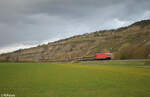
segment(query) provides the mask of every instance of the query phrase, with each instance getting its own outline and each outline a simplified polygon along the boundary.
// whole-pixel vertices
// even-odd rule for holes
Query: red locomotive
[[[112,53],[104,52],[106,53],[97,53],[96,55],[96,59],[106,59],[110,60],[112,56]]]

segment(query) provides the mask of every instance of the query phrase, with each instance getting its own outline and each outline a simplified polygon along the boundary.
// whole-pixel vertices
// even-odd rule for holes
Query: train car
[[[104,52],[106,53],[97,53],[96,55],[96,59],[105,60],[103,59],[110,60],[111,60],[112,56],[112,53]]]

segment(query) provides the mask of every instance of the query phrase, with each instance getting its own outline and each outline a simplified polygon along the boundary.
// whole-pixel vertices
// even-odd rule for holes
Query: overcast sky
[[[75,35],[87,33],[99,30],[108,29],[118,28],[119,27],[126,26],[136,21],[142,20],[145,19],[150,19],[150,0],[0,0],[0,53],[11,51],[21,48],[25,48],[35,46],[38,44],[41,44],[54,41]]]

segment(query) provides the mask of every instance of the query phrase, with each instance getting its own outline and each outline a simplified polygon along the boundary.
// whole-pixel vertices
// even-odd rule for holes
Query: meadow
[[[87,62],[63,62],[41,63],[0,63],[0,97],[4,96],[1,94],[15,94],[15,97],[150,97],[150,66],[149,62],[147,62],[137,61],[139,62],[133,61],[91,61]]]

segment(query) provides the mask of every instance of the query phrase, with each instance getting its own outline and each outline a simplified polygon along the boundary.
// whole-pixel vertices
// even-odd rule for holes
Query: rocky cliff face
[[[36,47],[28,49],[20,50],[10,53],[0,55],[0,61],[25,62],[34,62],[49,61],[64,60],[68,60],[80,58],[82,59],[87,58],[91,58],[95,57],[95,54],[99,52],[113,52],[113,58],[119,59],[138,58],[149,58],[150,56],[150,20],[146,20],[138,22],[137,22],[133,24],[130,26],[114,30],[97,31],[90,34],[87,34],[76,36],[62,40],[50,43]]]

